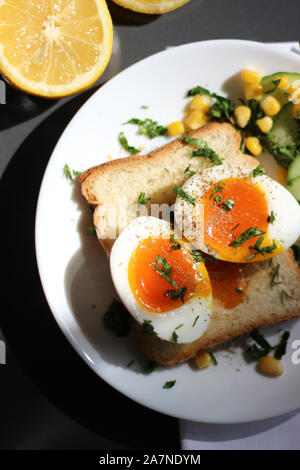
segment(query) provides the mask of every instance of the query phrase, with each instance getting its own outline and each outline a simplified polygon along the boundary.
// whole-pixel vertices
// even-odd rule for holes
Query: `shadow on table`
[[[93,91],[89,90],[65,103],[42,122],[28,137],[19,148],[10,162],[2,179],[0,187],[2,226],[1,236],[2,242],[2,264],[5,268],[3,279],[0,324],[9,345],[16,357],[33,381],[52,403],[85,426],[102,436],[124,445],[142,449],[147,441],[154,448],[165,448],[174,449],[179,447],[177,421],[145,408],[131,401],[110,387],[91,371],[75,352],[64,337],[53,318],[43,293],[36,265],[34,242],[34,229],[36,205],[42,177],[49,159],[58,139],[69,121]],[[140,427],[141,423],[147,423],[142,432]],[[155,433],[150,432],[155,427]]]

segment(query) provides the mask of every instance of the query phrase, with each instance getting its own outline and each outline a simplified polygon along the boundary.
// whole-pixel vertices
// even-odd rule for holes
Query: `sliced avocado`
[[[287,189],[291,192],[296,199],[296,200],[300,202],[300,177],[299,177],[295,179],[294,179],[287,185]]]
[[[300,177],[300,154],[297,154],[293,161],[290,165],[288,169],[288,181],[291,182],[293,182],[291,181]]]
[[[272,129],[264,137],[264,141],[270,153],[274,156],[278,163],[288,169],[290,164],[294,159],[297,152],[297,146],[299,146],[299,133],[299,121],[294,118],[292,113],[293,107],[293,102],[288,102],[283,106],[281,110],[273,119],[274,123]]]
[[[263,77],[261,81],[263,88],[264,93],[270,93],[280,102],[281,106],[288,102],[288,97],[286,93],[286,89],[280,89],[276,88],[275,82],[277,80],[282,77],[286,77],[289,79],[289,83],[292,84],[296,80],[300,80],[300,74],[298,73],[282,72],[279,72]],[[273,92],[270,91],[275,88]]]

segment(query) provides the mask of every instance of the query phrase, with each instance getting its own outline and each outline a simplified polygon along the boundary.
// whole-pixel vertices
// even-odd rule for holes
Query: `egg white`
[[[142,325],[145,319],[151,321],[153,327],[159,338],[168,341],[172,341],[172,335],[175,329],[178,336],[177,343],[188,343],[200,338],[208,327],[212,310],[212,293],[206,297],[193,296],[178,307],[163,313],[153,313],[145,309],[142,305],[138,303],[131,289],[128,278],[128,267],[131,256],[134,251],[141,242],[149,237],[156,238],[169,238],[174,232],[168,222],[151,216],[144,216],[134,219],[118,237],[113,246],[110,257],[110,267],[113,282],[120,298],[127,309],[137,322]],[[181,324],[182,326],[176,330]]]
[[[298,203],[288,190],[265,174],[254,177],[253,172],[242,168],[223,164],[223,165],[208,168],[203,171],[192,176],[183,186],[183,190],[189,195],[195,198],[195,206],[178,196],[175,205],[175,218],[177,230],[190,241],[200,250],[217,258],[221,258],[218,253],[206,244],[204,238],[204,214],[202,200],[204,195],[212,185],[224,179],[233,177],[242,178],[246,177],[259,187],[264,193],[267,201],[269,216],[273,210],[275,218],[273,224],[269,223],[267,234],[269,238],[286,249],[295,243],[300,234],[300,207]]]

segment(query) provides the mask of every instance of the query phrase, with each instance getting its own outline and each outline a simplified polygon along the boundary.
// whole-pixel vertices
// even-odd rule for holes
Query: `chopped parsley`
[[[221,165],[222,161],[216,152],[208,146],[208,145],[204,140],[195,138],[192,138],[186,135],[185,135],[182,140],[183,143],[185,143],[196,146],[197,148],[192,151],[192,157],[204,157],[205,159],[209,159],[212,164],[215,165]]]
[[[173,250],[177,250],[181,249],[181,245],[182,244],[178,243],[178,238],[175,233],[171,236],[170,240],[172,245],[171,248]]]
[[[129,368],[132,366],[135,361],[136,360],[131,360],[127,365],[126,367]]]
[[[169,381],[165,382],[165,383],[162,388],[165,389],[169,389],[173,387],[175,385],[176,381],[177,380],[172,380],[174,381]]]
[[[123,132],[120,132],[118,136],[118,139],[121,146],[132,155],[135,155],[140,152],[140,150],[134,147],[129,145],[128,141]]]
[[[184,171],[184,174],[186,174],[190,177],[194,175],[195,173],[196,175],[196,171],[190,170],[190,165],[188,165]]]
[[[222,203],[223,197],[224,196],[216,196],[214,199],[214,200],[218,206],[219,205]]]
[[[144,370],[146,374],[150,374],[151,373],[158,367],[158,363],[151,359],[149,359],[147,365]]]
[[[232,247],[237,248],[244,243],[252,238],[256,237],[257,236],[263,235],[266,233],[265,232],[258,230],[257,227],[251,227],[245,231],[238,237],[232,242],[228,245],[230,246],[234,246]]]
[[[128,336],[133,320],[132,316],[131,316],[122,303],[114,299],[108,310],[104,315],[103,320],[105,327],[113,333],[118,337],[123,337]]]
[[[163,136],[167,135],[168,131],[166,127],[159,125],[157,121],[153,121],[152,119],[147,118],[143,120],[137,118],[133,118],[123,124],[129,124],[138,125],[139,127],[138,133],[144,135],[145,135],[151,139],[152,139],[159,136]]]
[[[194,261],[197,262],[210,262],[217,263],[217,259],[213,257],[203,257],[200,251],[198,250],[190,250],[190,254],[192,255]]]
[[[261,247],[261,245],[264,239],[263,236],[260,236],[253,247],[249,247],[251,251],[252,250],[253,250],[247,258],[248,260],[254,257],[258,254],[265,256],[265,253],[272,253],[277,247],[277,245],[275,241],[272,242],[272,245]]]
[[[272,82],[274,86],[273,88],[267,91],[264,92],[267,94],[272,93],[277,89],[279,84],[280,84],[280,79],[274,79],[276,80],[272,80]]]
[[[211,359],[213,365],[217,365],[218,363],[213,353],[209,348],[206,352],[210,355]]]
[[[138,202],[137,200],[138,205],[144,205],[151,199],[150,197],[146,198],[144,192],[141,192],[138,198]]]
[[[250,334],[251,338],[258,344],[253,344],[247,348],[247,352],[252,360],[257,360],[269,354],[274,349],[274,357],[279,360],[281,359],[286,352],[287,342],[290,335],[289,331],[285,331],[282,335],[278,344],[274,346],[271,345],[258,330],[259,329],[254,329]]]
[[[195,319],[193,323],[193,328],[195,326],[199,318],[199,314]]]
[[[213,190],[211,195],[209,199],[212,199],[216,193],[224,191],[223,190],[223,186],[225,186],[225,183],[221,181],[218,183],[217,184]]]
[[[170,275],[172,269],[171,266],[166,259],[159,255],[155,258],[155,262],[151,264],[158,273],[168,282],[176,289],[178,289],[177,283],[172,279],[170,278],[169,273]],[[159,266],[160,264],[161,268]]]
[[[279,360],[285,355],[286,351],[287,344],[290,334],[288,331],[285,331],[282,335],[279,343],[275,348],[274,357],[278,360]]]
[[[141,109],[149,109],[149,106],[145,105],[143,105],[142,104]]]
[[[175,329],[174,330],[172,334],[171,338],[173,342],[177,343],[178,337],[178,336]]]
[[[221,207],[224,212],[228,212],[233,209],[234,205],[235,207],[235,202],[231,199],[229,199],[223,203]]]
[[[151,320],[144,320],[142,326],[145,332],[149,335],[154,337],[158,336],[157,332],[155,331]]]
[[[281,292],[280,296],[281,298],[281,302],[283,306],[285,301],[285,300],[292,299],[294,298],[290,295],[283,289]]]
[[[167,173],[171,173],[170,172],[168,168],[164,168],[164,169]]]
[[[268,216],[267,221],[268,223],[273,224],[273,223],[275,220],[275,216],[273,210],[272,210],[270,215]]]
[[[81,174],[82,173],[73,169],[71,171],[69,167],[66,163],[63,169],[63,172],[66,178],[70,180],[71,181],[75,180],[73,179],[75,178]]]
[[[243,289],[239,287],[236,287],[235,291],[236,289],[236,293],[237,292],[242,294],[243,293]]]
[[[282,283],[281,281],[278,281],[279,277],[279,272],[280,264],[277,264],[271,271],[271,278],[270,287],[273,287]]]
[[[232,115],[234,110],[234,106],[232,102],[228,99],[215,93],[211,93],[208,89],[200,86],[196,86],[188,91],[187,94],[188,97],[198,95],[196,94],[202,95],[206,95],[212,97],[216,99],[215,103],[210,107],[209,113],[212,120],[225,120],[230,122],[230,119]]]
[[[175,186],[174,188],[173,186],[173,191],[180,197],[188,202],[194,206],[195,206],[195,198],[191,196],[187,193],[181,188],[179,186]]]
[[[266,173],[263,170],[263,165],[260,163],[253,171],[253,177],[256,177],[260,175],[264,175]]]
[[[167,290],[164,295],[167,297],[169,296],[171,299],[175,301],[179,299],[180,298],[183,304],[184,302],[184,295],[186,294],[187,288],[188,287],[184,286],[176,290]]]

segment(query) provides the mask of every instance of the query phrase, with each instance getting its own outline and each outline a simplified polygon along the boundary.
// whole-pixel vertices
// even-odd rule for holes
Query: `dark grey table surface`
[[[36,202],[43,173],[56,143],[65,127],[83,103],[106,81],[121,70],[141,59],[166,47],[200,40],[230,38],[264,41],[294,41],[300,39],[299,27],[300,5],[299,0],[192,0],[185,7],[161,16],[148,16],[129,12],[108,1],[114,23],[115,37],[114,52],[108,69],[93,88],[77,96],[56,101],[48,101],[25,95],[7,86],[7,105],[1,105],[0,120],[1,223],[2,270],[5,281],[1,291],[0,338],[5,341],[7,353],[6,365],[0,365],[1,398],[0,403],[0,449],[178,449],[180,445],[177,420],[154,412],[132,402],[107,385],[92,372],[76,354],[61,333],[52,316],[43,294],[36,268],[33,234]]]

